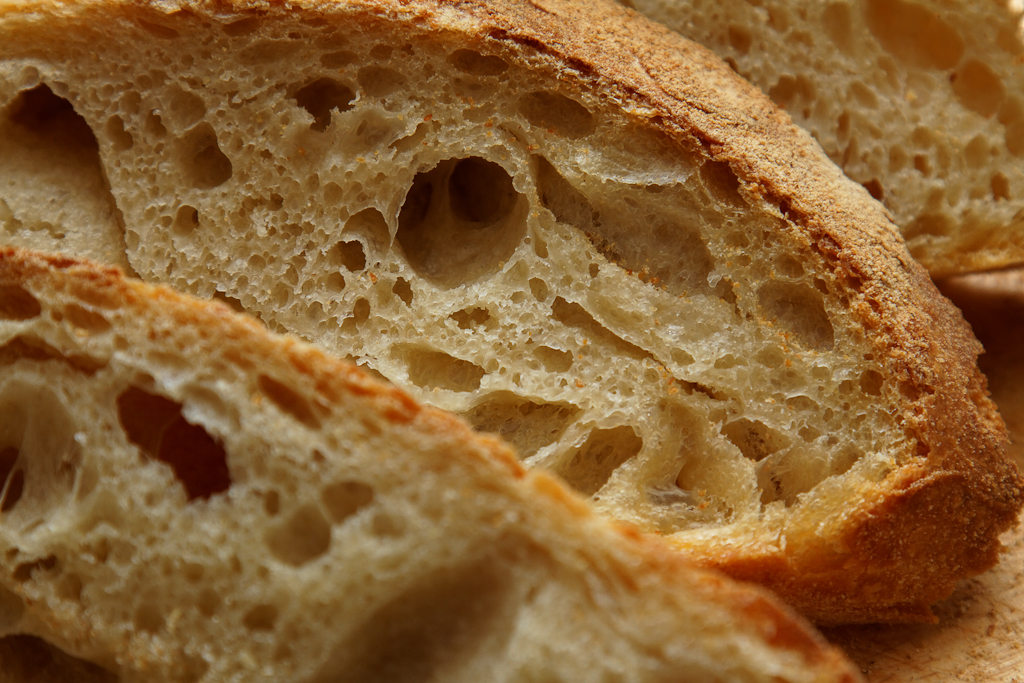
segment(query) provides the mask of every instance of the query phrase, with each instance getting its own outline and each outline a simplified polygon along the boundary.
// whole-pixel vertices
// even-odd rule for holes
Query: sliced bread
[[[125,278],[113,268],[6,248],[0,251],[0,635],[20,640],[32,663],[0,644],[0,656],[19,663],[0,667],[0,681],[15,673],[82,671],[86,680],[103,680],[102,671],[128,682],[505,681],[847,682],[863,680],[843,656],[767,592],[693,566],[659,541],[608,522],[551,476],[524,470],[507,447],[448,414],[429,407],[294,338],[278,336],[220,304],[201,301]]]
[[[963,312],[985,349],[985,353],[979,358],[979,366],[988,378],[991,393],[1005,421],[1010,437],[1008,452],[1015,459],[1019,467],[1024,468],[1024,270],[1014,269],[995,273],[973,274],[949,279],[940,283],[941,289]]]
[[[40,103],[66,101],[94,134],[115,203],[124,216],[126,256],[138,274],[202,296],[215,296],[376,371],[420,400],[457,413],[510,441],[527,464],[555,472],[611,516],[664,536],[702,562],[769,585],[806,614],[821,622],[931,619],[928,605],[998,560],[998,534],[1014,522],[1023,497],[1020,476],[1004,454],[1006,435],[974,361],[979,347],[961,318],[914,261],[882,207],[831,163],[811,138],[713,55],[612,2],[467,2],[248,3],[27,2],[7,6],[0,15],[0,103],[25,123]]]
[[[622,0],[630,6],[715,51],[737,71],[757,85],[817,139],[831,158],[850,176],[883,202],[901,228],[912,254],[936,276],[994,268],[1024,261],[1024,47],[1020,35],[1020,11],[1004,0],[841,0],[830,2],[779,0]]]

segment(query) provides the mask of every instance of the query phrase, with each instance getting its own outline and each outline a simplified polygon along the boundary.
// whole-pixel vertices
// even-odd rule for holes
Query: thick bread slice
[[[661,534],[707,564],[768,584],[806,614],[820,621],[918,620],[961,579],[997,562],[999,533],[1014,522],[1023,497],[1019,474],[1004,456],[1005,434],[975,363],[978,346],[956,310],[937,293],[880,206],[839,171],[804,132],[710,53],[612,3],[426,2],[177,3],[96,2],[8,4],[0,15],[0,98],[28,122],[33,98],[68,101],[95,134],[113,195],[125,218],[128,259],[140,275],[207,296],[214,295],[375,370],[425,402],[463,414],[478,428],[505,436],[529,465],[547,467],[589,496],[608,514]]]
[[[1005,0],[840,0],[828,3],[811,0],[621,0],[626,4],[711,49],[765,92],[819,141],[826,152],[845,172],[883,202],[901,228],[912,254],[937,276],[1024,263],[1024,45],[1020,37],[1021,12]]]
[[[26,633],[109,670],[123,681],[608,681],[858,681],[862,678],[840,654],[766,592],[691,565],[660,542],[608,522],[546,473],[525,471],[505,445],[446,413],[431,408],[294,338],[277,336],[220,304],[200,301],[122,277],[115,268],[4,248],[0,258],[0,479],[0,635]]]

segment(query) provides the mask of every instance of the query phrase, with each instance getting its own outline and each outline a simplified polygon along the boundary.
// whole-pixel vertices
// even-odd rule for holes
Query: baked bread
[[[26,122],[33,100],[66,99],[94,133],[113,197],[124,217],[127,257],[138,275],[204,296],[216,296],[387,377],[419,400],[461,414],[478,428],[507,438],[528,465],[546,467],[589,496],[602,512],[662,535],[700,561],[769,585],[805,614],[821,622],[931,619],[928,605],[951,591],[956,581],[996,563],[999,533],[1014,522],[1023,497],[1019,475],[1004,456],[1005,433],[976,366],[977,344],[956,310],[938,294],[880,206],[829,162],[810,137],[710,53],[610,2],[468,2],[246,3],[17,3],[0,16],[0,98]]]
[[[1010,438],[1008,453],[1017,463],[1019,468],[1024,468],[1024,271],[1016,269],[993,273],[973,274],[949,279],[940,283],[940,288],[963,312],[965,317],[984,346],[985,352],[979,359],[979,366],[987,376],[992,397],[1005,421]]]
[[[776,0],[621,0],[628,5],[714,51],[786,110],[798,124],[810,131],[834,162],[885,204],[901,228],[912,254],[936,276],[995,268],[1024,261],[1024,45],[1020,38],[1020,9],[1003,0],[842,0],[835,2]]]
[[[745,586],[687,563],[660,542],[611,524],[554,479],[541,472],[527,473],[505,446],[444,412],[431,408],[294,338],[277,336],[220,304],[198,301],[124,277],[114,268],[6,248],[0,251],[0,479],[0,635],[27,633],[129,681],[573,681],[861,681],[850,663],[761,588]]]

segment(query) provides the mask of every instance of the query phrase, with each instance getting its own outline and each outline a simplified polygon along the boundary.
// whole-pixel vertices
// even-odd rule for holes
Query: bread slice
[[[907,240],[911,253],[936,276],[995,268],[1024,261],[1024,45],[1020,36],[1020,9],[1005,0],[978,2],[967,0],[845,0],[830,2],[779,0],[621,0],[628,5],[714,51],[766,93],[819,141],[830,158],[888,208]]]
[[[984,347],[986,352],[979,358],[979,366],[988,378],[991,394],[1005,421],[1010,438],[1008,453],[1017,463],[1019,468],[1024,468],[1024,270],[1013,269],[994,273],[973,274],[949,279],[940,283],[941,290],[960,308]]]
[[[89,263],[6,248],[0,251],[0,455],[4,464],[0,516],[0,635],[27,633],[129,681],[631,681],[862,681],[849,662],[766,592],[689,565],[662,543],[608,522],[548,474],[526,471],[499,440],[476,434],[460,419],[431,408],[294,338],[277,336],[219,304],[193,300]]]
[[[999,533],[1014,522],[1022,500],[1021,479],[1004,455],[1005,433],[975,363],[978,346],[964,322],[906,251],[895,227],[865,190],[845,178],[806,134],[710,53],[612,3],[424,2],[240,3],[18,3],[0,16],[0,91],[9,111],[29,106],[29,98],[66,99],[94,133],[115,202],[124,216],[127,257],[138,274],[203,296],[216,296],[379,373],[422,401],[461,414],[479,429],[503,435],[529,466],[546,467],[592,498],[600,511],[663,536],[701,561],[771,586],[807,615],[822,622],[931,619],[928,605],[951,591],[956,581],[996,563]]]

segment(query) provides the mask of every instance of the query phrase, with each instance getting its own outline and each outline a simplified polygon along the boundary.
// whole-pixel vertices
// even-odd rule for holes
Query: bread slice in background
[[[835,2],[772,0],[754,3],[738,0],[622,0],[628,5],[714,51],[773,99],[818,140],[831,159],[886,206],[906,237],[911,253],[936,276],[990,269],[1024,262],[1024,47],[1020,37],[1020,10],[1004,0],[986,2],[917,0],[842,0]]]
[[[9,248],[0,250],[0,480],[0,635],[25,634],[41,639],[22,641],[42,667],[79,666],[92,677],[99,672],[58,652],[93,663],[124,681],[606,681],[859,681],[859,672],[764,589],[742,585],[686,562],[662,543],[609,522],[546,473],[525,471],[503,444],[294,338],[278,336],[225,307],[124,278],[116,269]]]
[[[0,15],[0,109],[15,110],[31,97],[65,99],[93,132],[116,205],[123,214],[128,261],[139,275],[251,311],[272,328],[297,333],[384,376],[420,400],[457,413],[508,440],[528,465],[554,471],[611,516],[657,533],[699,561],[772,587],[803,613],[822,622],[932,619],[928,605],[998,560],[998,534],[1014,523],[1023,498],[1020,475],[1004,455],[1005,432],[975,364],[978,345],[954,307],[938,294],[880,205],[836,168],[807,134],[709,52],[613,3],[483,2],[452,5],[429,2],[296,3],[284,8],[245,3],[22,3]]]

